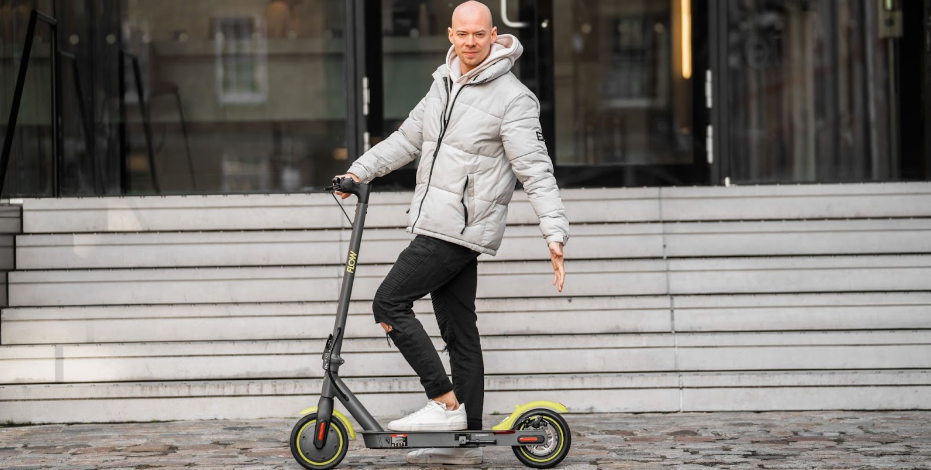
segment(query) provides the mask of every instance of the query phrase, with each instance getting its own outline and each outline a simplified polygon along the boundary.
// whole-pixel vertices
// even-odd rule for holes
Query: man
[[[484,371],[475,307],[478,256],[482,253],[495,255],[501,243],[506,223],[507,207],[519,178],[538,219],[553,262],[554,284],[561,293],[564,283],[563,246],[568,239],[568,223],[539,125],[539,101],[510,71],[523,49],[512,35],[498,35],[487,6],[471,0],[456,7],[448,33],[451,44],[446,63],[436,70],[432,87],[397,131],[355,161],[345,176],[364,183],[395,170],[420,156],[413,201],[409,210],[409,231],[417,236],[400,256],[377,291],[373,304],[374,316],[420,378],[429,399],[425,408],[388,424],[388,430],[401,431],[482,429]],[[430,293],[440,331],[448,350],[454,383],[450,382],[434,346],[412,311],[413,302]],[[469,449],[422,449],[408,454],[409,463],[479,464],[482,460],[481,448]]]

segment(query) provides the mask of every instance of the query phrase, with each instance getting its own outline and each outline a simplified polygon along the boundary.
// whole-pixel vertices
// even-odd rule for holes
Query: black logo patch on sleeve
[[[542,132],[540,131],[536,131],[536,136],[538,141],[544,141],[544,137]]]

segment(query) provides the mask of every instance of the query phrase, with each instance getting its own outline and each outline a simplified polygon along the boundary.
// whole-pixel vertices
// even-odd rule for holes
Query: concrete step
[[[254,304],[146,305],[131,306],[10,308],[0,311],[0,345],[123,342],[249,340],[324,338],[333,330],[337,302],[293,302],[288,303]],[[480,331],[489,336],[536,334],[581,334],[651,332],[671,332],[669,302],[667,297],[578,297],[549,299],[478,299],[477,304]],[[350,302],[350,315],[345,336],[351,338],[380,336],[382,329],[374,323],[370,302]],[[414,311],[431,335],[439,336],[431,301],[422,300],[415,303]]]
[[[489,336],[511,335],[627,333],[706,332],[850,331],[908,329],[931,329],[931,293],[923,292],[886,293],[718,295],[660,297],[595,297],[478,299],[477,304],[480,331]],[[24,307],[3,309],[0,313],[0,344],[7,345],[126,342],[323,339],[331,332],[336,310],[336,301],[255,304],[125,305],[86,307]],[[369,301],[350,302],[350,317],[345,335],[348,339],[378,336],[381,330],[374,324]],[[439,335],[429,299],[415,302],[415,311],[429,333]],[[671,322],[670,301],[675,304],[675,326]]]
[[[115,382],[153,380],[248,379],[322,377],[320,357],[325,340],[280,340],[274,341],[219,342],[130,343],[23,346],[0,346],[0,384],[38,383]],[[674,370],[673,338],[669,333],[630,335],[583,335],[488,337],[482,339],[486,374],[582,373],[611,373]],[[345,377],[379,377],[414,375],[398,351],[382,337],[377,339],[346,339],[341,355],[347,360],[340,372]],[[438,351],[442,346],[442,340],[433,338]]]
[[[337,301],[342,266],[325,267],[277,267],[170,269],[41,271],[23,271],[10,273],[10,306],[56,306],[268,302]],[[577,261],[570,264],[571,283],[564,296],[582,296],[651,295],[665,293],[665,277],[661,260],[623,261]],[[552,284],[552,268],[549,260],[537,262],[516,262],[484,263],[480,265],[478,295],[482,298],[534,297],[550,297],[557,294]],[[352,299],[357,300],[371,300],[391,266],[374,265],[357,269]]]
[[[866,370],[862,371],[820,371],[816,372],[593,374],[486,376],[485,412],[507,415],[514,405],[537,399],[547,399],[564,403],[571,413],[601,412],[774,410],[865,409],[929,409],[931,401],[931,370]],[[295,416],[300,409],[316,405],[321,384],[320,379],[280,379],[164,382],[17,385],[0,386],[0,402],[17,404],[0,407],[0,421],[43,423],[52,422],[96,422],[195,419],[242,419]],[[389,420],[421,407],[425,398],[417,378],[347,378],[346,383],[376,417]]]
[[[552,270],[549,261],[480,263],[478,294],[480,298],[660,295],[668,293],[681,295],[784,293],[931,291],[931,255],[899,255],[892,256],[785,257],[761,258],[717,258],[654,260],[583,260],[567,262],[567,282],[563,294],[557,294],[552,285]],[[10,306],[32,306],[129,305],[150,304],[328,301],[337,300],[342,266],[320,267],[290,267],[202,268],[116,270],[20,271],[9,274]],[[390,269],[389,265],[371,265],[357,270],[352,296],[353,300],[370,300]]]
[[[340,228],[349,227],[345,216],[329,194],[310,194],[238,195],[216,196],[178,196],[99,198],[25,199],[24,204],[24,233],[74,233],[223,230],[284,230]],[[603,190],[566,190],[561,193],[568,212],[576,214],[571,220],[576,223],[644,221],[653,220],[658,213],[655,189]],[[366,221],[366,228],[407,227],[412,192],[378,192],[372,195]],[[508,223],[534,225],[539,223],[524,193],[518,192],[513,199],[509,211]],[[602,205],[605,201],[623,210],[606,215]],[[343,202],[347,212],[353,215],[355,198]]]
[[[637,224],[577,224],[572,226],[572,242],[565,252],[570,259],[661,258],[665,255],[671,257],[773,256],[909,253],[931,253],[931,219],[885,219],[881,220],[842,220]],[[114,268],[299,265],[336,265],[344,263],[348,246],[349,230],[326,230],[205,232],[154,232],[75,234],[36,234],[16,237],[16,267],[20,270]],[[413,237],[403,229],[372,229],[365,231],[359,264],[392,264]],[[540,260],[548,256],[539,228],[534,226],[511,226],[496,257],[482,256],[483,261]]]
[[[283,380],[251,380],[77,384],[0,386],[0,402],[15,401],[18,405],[0,407],[0,420],[17,422],[134,421],[184,419],[214,419],[220,417],[297,417],[298,410],[317,405],[321,384],[320,379],[287,379]],[[516,405],[535,400],[549,400],[565,403],[575,414],[608,409],[631,411],[654,409],[675,411],[679,401],[675,374],[574,374],[570,375],[486,376],[485,414],[500,413],[503,420]],[[426,398],[417,378],[349,378],[345,381],[374,416],[389,420],[423,407]],[[337,410],[347,411],[338,403]]]
[[[349,246],[350,230],[300,230],[294,231],[181,232],[103,233],[93,234],[44,234],[20,236],[17,240],[17,268],[23,270],[52,269],[129,268],[165,267],[309,265],[339,265],[345,262]],[[593,259],[662,257],[662,241],[659,224],[584,224],[573,227],[572,257],[576,259]],[[548,260],[549,253],[539,228],[532,226],[512,226],[507,231],[505,240],[496,257],[482,256],[482,261]],[[402,228],[365,230],[359,264],[391,264],[414,237]]]
[[[885,183],[810,185],[779,185],[712,187],[657,188],[662,202],[662,220],[682,221],[751,220],[840,219],[907,217],[931,217],[931,185],[924,182],[914,183]]]
[[[723,333],[658,334],[485,336],[483,341],[486,374],[529,374],[738,371],[833,370],[931,368],[931,330],[864,332],[796,332],[743,334]],[[221,342],[121,343],[61,345],[0,346],[0,384],[33,383],[119,382],[150,380],[216,380],[321,377],[320,356],[324,346],[324,340],[292,340]],[[413,374],[401,355],[383,338],[346,339],[342,355],[347,361],[340,373],[347,377],[409,376]],[[439,338],[433,338],[438,351],[443,345]]]
[[[686,296],[679,295],[673,296],[675,311],[675,328],[677,332],[721,332],[728,331],[741,332],[818,330],[825,331],[838,330],[853,331],[892,329],[931,329],[931,292],[876,292],[870,293],[815,294],[702,295]]]
[[[931,255],[900,255],[892,256],[777,257],[759,258],[673,259],[669,261],[669,292],[673,294],[736,294],[761,293],[862,292],[931,291]]]
[[[571,223],[602,223],[672,221],[767,220],[931,217],[931,186],[921,182],[838,185],[743,186],[727,187],[585,189],[561,190]],[[24,199],[23,227],[26,233],[59,233],[145,231],[258,230],[337,228],[347,226],[342,214],[330,196],[325,194],[294,194],[284,195],[174,196],[101,198]],[[411,192],[378,192],[373,195],[366,227],[405,227],[408,222],[406,211],[411,201]],[[524,193],[518,191],[510,207],[508,222],[512,224],[536,225],[538,221]]]
[[[838,255],[855,255],[901,253],[931,253],[931,218],[914,219],[874,219],[779,221],[759,221],[687,223],[681,222],[662,224],[667,257],[728,257],[761,256]]]

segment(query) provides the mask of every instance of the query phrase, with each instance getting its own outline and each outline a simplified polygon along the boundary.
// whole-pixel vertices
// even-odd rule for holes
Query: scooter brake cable
[[[350,228],[353,228],[353,224],[351,219],[341,203],[341,201],[337,198],[333,192],[330,192],[331,195],[338,204],[345,215],[350,226]]]

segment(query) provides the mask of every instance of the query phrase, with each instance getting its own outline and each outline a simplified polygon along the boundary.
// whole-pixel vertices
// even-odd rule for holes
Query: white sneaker
[[[467,420],[466,416],[465,405],[461,403],[457,410],[448,411],[445,404],[432,400],[428,400],[428,404],[421,409],[405,417],[392,421],[387,425],[387,429],[393,431],[438,431],[461,430],[467,429]]]
[[[483,452],[482,448],[427,448],[413,451],[407,454],[406,459],[407,463],[414,464],[441,464],[464,465],[477,465],[482,463],[483,459]]]

